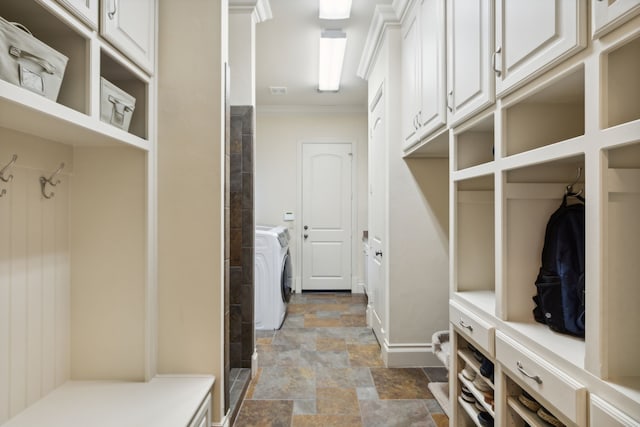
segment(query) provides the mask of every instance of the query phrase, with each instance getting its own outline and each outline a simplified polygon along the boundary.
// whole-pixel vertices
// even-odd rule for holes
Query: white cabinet
[[[444,0],[421,0],[415,4],[409,18],[403,27],[402,68],[403,78],[403,127],[404,149],[408,149],[425,137],[431,134],[446,124],[446,88],[445,7]]]
[[[496,5],[496,41],[494,57],[494,66],[496,77],[496,90],[498,95],[504,95],[530,80],[551,66],[581,50],[586,46],[586,0],[543,0],[528,2],[516,0],[497,0]]]
[[[155,0],[102,0],[101,5],[101,32],[102,36],[140,66],[147,72],[153,72],[155,56],[154,52],[156,4]]]
[[[494,43],[493,1],[485,0],[476,0],[463,2],[448,0],[447,5],[447,104],[449,111],[449,123],[453,126],[490,105],[494,102],[495,84],[495,78],[491,70],[491,61]]]
[[[98,20],[99,0],[57,0],[61,3],[91,27],[91,28],[96,29],[98,28]]]
[[[625,22],[640,13],[640,1],[636,0],[592,0],[592,31],[594,37],[599,37]]]
[[[631,427],[639,425],[640,421],[632,419],[632,418],[596,395],[591,393],[590,397],[589,420],[589,425],[593,427],[599,426],[622,427]]]

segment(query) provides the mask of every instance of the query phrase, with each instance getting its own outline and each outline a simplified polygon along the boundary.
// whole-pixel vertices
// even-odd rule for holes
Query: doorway
[[[302,146],[301,193],[302,211],[301,250],[301,272],[302,290],[351,290],[352,286],[353,196],[353,152],[351,143],[318,143],[304,142]]]

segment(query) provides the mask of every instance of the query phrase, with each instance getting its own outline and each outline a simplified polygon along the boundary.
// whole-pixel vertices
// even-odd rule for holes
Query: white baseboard
[[[355,284],[352,287],[352,293],[357,294],[361,294],[366,293],[365,290],[365,286],[364,282],[355,280],[357,281],[353,281],[351,282]]]
[[[258,368],[258,354],[256,349],[254,349],[254,353],[252,354],[251,363],[251,378],[255,378],[257,374]]]
[[[440,366],[442,364],[433,353],[431,343],[413,343],[391,344],[385,339],[382,348],[382,355],[386,366],[391,368],[414,367]]]
[[[228,413],[220,422],[211,422],[211,427],[231,427],[230,422],[230,418]]]

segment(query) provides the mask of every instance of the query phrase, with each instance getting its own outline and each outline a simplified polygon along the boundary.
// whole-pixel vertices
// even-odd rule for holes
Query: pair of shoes
[[[482,392],[488,392],[492,390],[492,388],[487,384],[485,380],[482,379],[482,377],[476,377],[474,381],[472,383],[474,387],[478,390]]]
[[[540,418],[544,421],[555,427],[565,427],[565,425],[543,407],[539,407],[541,408],[536,412],[539,418]]]
[[[489,413],[485,411],[481,411],[478,415],[478,420],[481,426],[486,427],[493,427],[494,425],[494,420],[492,416]]]
[[[476,372],[469,365],[465,364],[465,366],[462,371],[462,376],[469,381],[474,381],[476,378]]]
[[[491,361],[486,358],[485,357],[481,364],[480,371],[481,375],[489,379],[490,379],[492,383],[494,379],[494,365]]]
[[[476,399],[472,392],[465,386],[463,384],[461,387],[461,396],[463,400],[471,404],[475,404],[476,403]]]
[[[474,357],[478,362],[482,362],[484,358],[484,355],[471,344],[467,344],[468,349],[471,351]]]
[[[524,406],[528,409],[534,412],[537,412],[541,407],[541,405],[530,395],[525,391],[523,391],[518,397],[518,401]]]

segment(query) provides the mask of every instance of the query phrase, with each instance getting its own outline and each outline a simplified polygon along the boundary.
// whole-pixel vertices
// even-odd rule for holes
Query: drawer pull
[[[539,376],[535,375],[535,376],[530,374],[525,371],[523,365],[520,363],[522,362],[517,361],[517,367],[520,372],[527,377],[534,380],[537,384],[542,384],[543,381],[542,380]]]
[[[467,324],[461,319],[459,322],[460,326],[469,330],[469,332],[473,332],[473,328],[472,326]]]

